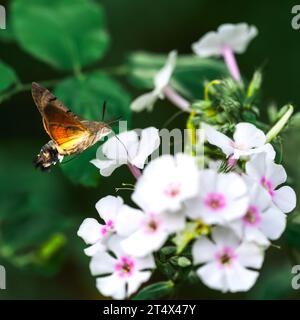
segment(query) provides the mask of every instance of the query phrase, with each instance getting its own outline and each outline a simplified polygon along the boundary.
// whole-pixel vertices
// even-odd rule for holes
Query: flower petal
[[[111,175],[115,169],[122,165],[123,164],[126,162],[122,163],[120,161],[114,160],[104,160],[94,159],[89,162],[91,163],[97,167],[99,170],[100,168],[100,174],[105,177],[107,177]]]
[[[284,186],[275,191],[275,195],[273,200],[275,204],[282,212],[287,213],[291,212],[296,206],[296,196],[295,192],[291,187],[287,186]]]
[[[133,293],[137,291],[140,286],[145,282],[149,280],[151,276],[151,272],[147,271],[143,271],[145,272],[136,272],[131,276],[127,282],[128,284],[128,296],[132,295]]]
[[[124,238],[120,237],[121,236],[114,234],[116,235],[111,236],[107,242],[107,248],[114,253],[117,257],[122,257],[120,256],[126,255],[126,254],[121,246],[121,243]]]
[[[144,171],[142,176],[138,180],[132,197],[133,201],[139,205],[144,211],[155,213],[159,213],[167,210],[172,211],[180,209],[184,200],[195,196],[198,189],[198,170],[194,158],[190,156],[182,154],[176,154],[176,156],[164,155],[150,162]]]
[[[269,160],[265,154],[266,171],[264,174],[272,183],[272,187],[275,188],[279,185],[285,182],[287,178],[287,175],[285,170],[282,165],[277,164],[270,159]]]
[[[266,236],[258,227],[254,226],[245,226],[244,235],[244,241],[256,243],[257,244],[264,247],[268,247],[270,245],[270,241],[268,240]]]
[[[244,53],[248,45],[253,38],[258,34],[258,29],[254,26],[250,26],[245,23],[240,23],[236,24],[225,24],[221,25],[218,29],[218,33],[222,40],[223,44],[228,45],[234,52],[239,53]]]
[[[164,222],[164,227],[169,233],[173,233],[181,230],[184,229],[186,220],[185,221],[185,217],[184,212],[180,211],[176,212],[168,212],[162,213],[158,216],[160,216],[163,218]]]
[[[225,275],[215,262],[211,262],[211,263],[206,264],[198,269],[197,270],[197,274],[204,284],[210,288],[223,291],[225,293],[228,289],[225,277]]]
[[[223,248],[224,246],[229,247],[235,248],[239,246],[240,241],[236,234],[229,229],[224,227],[215,227],[212,231],[212,238],[216,245],[219,247]]]
[[[264,145],[266,141],[266,137],[263,131],[257,128],[252,124],[244,122],[243,122],[236,124],[236,128],[233,136],[235,144],[242,146],[246,149],[249,149],[262,146]]]
[[[233,141],[225,135],[222,133],[216,130],[212,127],[208,125],[204,125],[205,133],[207,139],[210,144],[215,145],[220,148],[227,157],[231,155],[232,154],[234,150],[232,145]]]
[[[106,247],[101,241],[99,241],[97,242],[91,246],[87,247],[89,248],[84,249],[84,253],[88,256],[93,256],[99,252],[105,251]]]
[[[109,220],[115,220],[117,216],[119,211],[123,205],[123,200],[122,198],[118,196],[119,197],[110,196],[110,195],[101,199],[97,202],[95,206],[101,218],[106,222]]]
[[[241,265],[245,267],[248,267],[257,269],[261,268],[264,259],[263,252],[261,248],[255,244],[246,242],[243,242],[236,250],[237,255],[238,253],[238,260]]]
[[[140,271],[140,270],[153,269],[155,268],[155,262],[153,256],[154,255],[148,255],[142,258],[137,258],[135,262],[136,268],[136,269]]]
[[[113,257],[106,252],[98,252],[97,254],[93,256],[90,262],[90,271],[93,276],[97,275],[108,274],[114,272],[114,268],[116,261]]]
[[[111,137],[108,141],[103,144],[101,149],[103,153],[107,158],[112,159],[117,159],[117,164],[121,165],[128,162],[135,157],[138,149],[139,142],[137,133],[133,130],[129,131],[126,131],[119,134],[117,139],[115,136]],[[97,153],[97,158],[100,158]]]
[[[167,231],[161,230],[157,231],[150,234],[146,233],[143,229],[137,231],[122,241],[121,245],[123,249],[127,254],[138,257],[142,257],[160,249],[167,239],[168,235]]]
[[[156,75],[154,79],[155,90],[156,89],[161,94],[163,89],[167,86],[170,80],[176,64],[177,55],[177,51],[173,49],[168,55],[167,61],[166,62],[164,66]]]
[[[237,173],[231,172],[230,173],[224,174],[219,174],[217,178],[216,189],[217,192],[223,193],[228,197],[226,198],[235,199],[245,196],[247,191],[247,186],[243,180]]]
[[[261,226],[260,227],[263,232],[269,239],[274,240],[278,239],[281,236],[285,229],[287,216],[275,207],[271,207],[266,211],[262,214]]]
[[[228,291],[233,292],[241,292],[248,291],[255,283],[259,274],[257,271],[248,270],[238,264],[233,267],[225,270],[226,276],[226,280],[228,288]]]
[[[213,260],[215,253],[217,249],[215,245],[209,239],[205,237],[201,237],[201,238],[197,240],[194,244],[192,248],[192,252],[194,263],[195,264],[208,262]]]
[[[221,40],[219,36],[216,32],[211,31],[206,34],[196,42],[192,44],[192,49],[194,53],[203,58],[215,56],[220,56],[222,53],[222,44]]]
[[[124,205],[120,213],[116,219],[115,223],[115,227],[116,231],[120,236],[124,236],[125,237],[130,235],[137,230],[138,230],[141,225],[141,222],[144,216],[144,213],[140,210],[132,208],[126,205]]]
[[[257,181],[260,181],[261,177],[263,177],[266,173],[267,169],[266,160],[266,154],[262,153],[254,156],[249,160],[251,161],[247,161],[246,166],[246,172],[250,178],[251,178]]]
[[[95,244],[100,238],[101,240],[101,229],[102,227],[95,218],[86,218],[82,223],[79,228],[77,235],[82,238],[85,242],[87,244]]]
[[[140,112],[145,110],[152,111],[155,103],[157,100],[159,96],[157,92],[156,91],[152,91],[147,93],[146,93],[138,97],[131,103],[130,108],[132,111],[136,112]]]
[[[143,130],[142,130],[138,148],[136,156],[131,160],[131,164],[132,164],[141,169],[143,168],[146,161],[149,155],[150,155],[159,147],[160,143],[159,130],[153,127],[150,127]]]
[[[118,300],[123,299],[126,297],[126,286],[125,288],[126,283],[125,279],[122,278],[117,276],[115,273],[110,276],[98,278],[96,280],[96,286],[100,293],[105,296],[110,296],[113,298]]]

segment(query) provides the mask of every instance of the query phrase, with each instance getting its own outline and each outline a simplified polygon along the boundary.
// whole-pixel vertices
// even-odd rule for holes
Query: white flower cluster
[[[194,157],[185,154],[163,155],[150,162],[138,179],[131,197],[137,207],[133,208],[125,204],[122,198],[113,196],[104,197],[96,204],[96,208],[103,222],[99,223],[96,219],[91,218],[85,219],[78,230],[78,234],[89,246],[84,252],[91,257],[90,268],[92,275],[98,276],[97,287],[102,294],[117,299],[123,299],[136,292],[140,285],[149,280],[151,273],[155,268],[153,253],[161,249],[168,239],[173,239],[176,233],[183,233],[190,221],[206,225],[210,232],[205,235],[200,235],[191,242],[194,269],[199,277],[208,287],[226,292],[247,291],[253,286],[257,278],[264,259],[264,253],[272,241],[280,237],[286,227],[286,214],[295,208],[296,198],[294,191],[289,186],[277,187],[285,182],[287,177],[284,168],[274,162],[275,152],[272,146],[266,143],[266,138],[263,132],[249,123],[239,123],[232,139],[210,127],[206,127],[206,132],[209,143],[218,146],[224,153],[228,159],[242,159],[246,161],[244,172],[232,165],[230,173],[221,173],[216,169],[198,169]],[[139,140],[138,150],[144,150],[143,161],[137,161],[141,169],[147,157],[158,147],[156,131],[152,129],[147,138]],[[116,139],[114,148],[125,148]],[[138,140],[132,139],[132,145],[128,142],[126,146],[130,149]],[[130,160],[121,152],[123,163]],[[131,161],[135,159],[138,153],[134,151]],[[133,132],[128,132],[127,136],[132,136]]]

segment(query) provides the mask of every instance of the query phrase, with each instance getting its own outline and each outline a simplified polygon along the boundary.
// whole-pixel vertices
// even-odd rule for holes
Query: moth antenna
[[[104,100],[102,107],[102,123],[104,121],[106,110],[106,101]]]
[[[121,120],[123,118],[121,116],[116,119],[112,120],[106,123],[109,125],[111,125]]]
[[[112,131],[113,134],[116,138],[123,146],[127,154],[128,159],[129,158],[129,154],[127,149],[125,145],[118,137],[114,131]]]

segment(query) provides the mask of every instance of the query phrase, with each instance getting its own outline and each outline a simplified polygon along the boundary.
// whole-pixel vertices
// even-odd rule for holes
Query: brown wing
[[[60,148],[61,153],[69,154],[75,152],[76,152],[76,147],[90,135],[89,131],[82,123],[82,119],[73,113],[48,90],[36,83],[32,83],[32,95],[35,103],[42,116],[44,127],[50,137]]]

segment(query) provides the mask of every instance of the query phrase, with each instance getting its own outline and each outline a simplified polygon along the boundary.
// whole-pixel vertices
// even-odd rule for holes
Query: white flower
[[[152,127],[141,130],[140,140],[138,135],[134,130],[125,132],[118,135],[118,140],[116,137],[112,137],[101,146],[100,153],[104,155],[104,159],[100,159],[100,155],[97,154],[97,158],[90,162],[100,169],[101,176],[110,176],[114,170],[124,164],[130,163],[138,168],[142,169],[149,155],[153,153],[160,145],[160,139],[158,129]]]
[[[279,238],[285,229],[286,223],[286,215],[274,206],[272,206],[272,202],[267,193],[262,190],[262,186],[254,182],[247,179],[247,183],[249,191],[250,202],[246,213],[243,217],[231,223],[230,226],[236,233],[241,238],[248,242],[255,242],[260,245],[267,246],[270,244],[268,239],[275,240]]]
[[[96,285],[101,294],[105,296],[110,296],[115,299],[123,299],[131,295],[138,290],[141,284],[149,280],[152,272],[148,270],[155,268],[155,264],[152,254],[142,258],[133,257],[127,254],[121,249],[120,244],[121,238],[114,236],[108,241],[108,249],[114,253],[116,257],[115,258],[107,252],[99,252],[94,256],[92,258],[90,264],[90,270],[93,276],[102,276],[96,279]]]
[[[151,212],[144,212],[140,210],[136,210],[132,209],[122,213],[118,218],[116,224],[116,229],[119,235],[125,237],[125,239],[121,241],[121,245],[125,252],[133,256],[142,257],[160,249],[167,239],[169,235],[184,228],[185,224],[185,218],[183,213],[164,213],[158,214]]]
[[[78,230],[77,235],[81,237],[85,242],[87,244],[92,245],[84,250],[86,255],[91,256],[95,255],[98,251],[102,251],[106,249],[106,245],[107,241],[115,231],[115,223],[117,216],[128,206],[124,206],[122,198],[118,197],[110,196],[106,196],[97,202],[96,207],[100,217],[104,220],[105,224],[100,224],[96,219],[92,218],[86,218],[82,223]]]
[[[282,212],[287,213],[292,211],[296,206],[296,195],[294,191],[291,187],[287,186],[283,186],[277,189],[277,187],[285,182],[287,178],[287,175],[283,166],[277,164],[264,153],[255,156],[255,157],[246,163],[246,172],[248,176],[256,181],[263,186],[272,200],[275,206],[279,208]]]
[[[223,152],[226,156],[232,159],[239,159],[240,157],[244,157],[263,152],[267,152],[269,157],[274,160],[275,156],[275,152],[271,144],[267,143],[266,145],[266,137],[263,131],[257,128],[252,124],[243,122],[236,125],[236,128],[232,139],[208,125],[204,125],[206,137],[209,143],[218,146]]]
[[[170,155],[164,155],[150,162],[144,171],[142,176],[138,180],[132,198],[135,203],[148,212],[160,213],[167,210],[174,211],[180,209],[183,201],[196,195],[198,188],[198,170],[195,162],[195,158],[184,154],[176,154],[174,157]]]
[[[237,53],[244,53],[248,45],[253,38],[258,34],[258,29],[254,26],[250,26],[245,23],[241,23],[237,24],[224,24],[220,26],[216,32],[211,31],[206,34],[198,41],[192,44],[192,48],[195,53],[201,57],[221,56],[224,49],[228,47],[233,51]]]
[[[213,289],[220,290],[223,292],[236,292],[249,290],[254,284],[259,274],[257,271],[250,270],[247,268],[259,269],[263,262],[263,252],[258,246],[253,243],[245,242],[241,243],[236,235],[231,230],[217,226],[212,232],[212,241],[205,237],[202,237],[194,243],[192,250],[194,264],[205,264],[197,269],[197,273],[204,284]]]
[[[197,195],[198,196],[187,201],[185,207],[187,216],[193,219],[202,219],[207,224],[222,224],[227,223],[244,215],[248,206],[247,186],[241,177],[235,173],[230,173],[226,174],[222,173],[218,173],[212,170],[203,170],[198,174],[199,190]]]
[[[175,67],[177,55],[177,52],[174,50],[169,53],[166,63],[162,69],[157,73],[154,79],[154,90],[148,93],[142,95],[135,99],[132,103],[130,107],[132,111],[138,112],[142,111],[146,109],[151,112],[155,103],[159,98],[162,99],[164,98],[164,90],[168,85]]]

